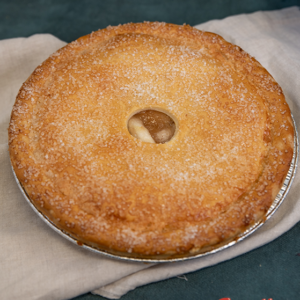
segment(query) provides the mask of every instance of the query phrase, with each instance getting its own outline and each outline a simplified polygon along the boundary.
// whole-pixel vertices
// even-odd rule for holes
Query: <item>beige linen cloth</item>
[[[92,291],[109,298],[116,299],[135,287],[207,267],[232,258],[270,242],[288,230],[300,220],[300,173],[299,171],[288,196],[273,217],[255,233],[243,241],[232,247],[218,253],[186,262],[154,264],[148,264],[115,260],[88,251],[74,245],[60,236],[47,226],[33,211],[25,200],[15,182],[10,165],[7,141],[7,129],[13,103],[21,85],[35,68],[39,64],[65,43],[50,35],[45,34],[24,38],[20,38],[0,41],[0,266],[0,291],[1,299],[21,299],[25,300],[42,299],[68,299],[87,292]],[[221,35],[230,42],[237,44],[257,59],[273,76],[284,90],[299,130],[300,82],[300,12],[298,6],[282,10],[270,12],[259,12],[247,15],[234,16],[218,21],[211,21],[195,27],[203,30],[215,32]]]

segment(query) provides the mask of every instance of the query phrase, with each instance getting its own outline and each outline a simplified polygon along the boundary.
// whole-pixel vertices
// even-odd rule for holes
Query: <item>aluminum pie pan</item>
[[[269,219],[270,219],[286,197],[294,179],[296,172],[298,161],[299,143],[297,130],[295,121],[292,115],[292,117],[294,128],[294,148],[292,160],[286,177],[279,192],[266,214],[265,218],[257,222],[232,240],[221,243],[216,246],[202,249],[202,252],[198,252],[195,254],[190,253],[171,257],[165,256],[160,257],[154,256],[153,257],[149,256],[145,257],[141,256],[131,256],[128,252],[128,257],[123,253],[116,252],[112,250],[101,249],[95,245],[93,245],[82,242],[75,237],[60,228],[54,223],[36,207],[32,201],[17,177],[12,164],[11,164],[14,177],[23,195],[36,214],[49,226],[60,235],[71,242],[87,250],[112,258],[123,260],[139,262],[151,262],[155,263],[164,262],[178,262],[203,257],[220,251],[228,248],[243,240],[254,232],[264,224]]]

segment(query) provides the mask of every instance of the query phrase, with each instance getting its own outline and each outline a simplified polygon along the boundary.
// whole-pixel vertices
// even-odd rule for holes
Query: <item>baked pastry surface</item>
[[[196,254],[234,239],[258,220],[262,220],[277,194],[287,173],[293,154],[294,131],[290,111],[281,89],[269,73],[254,59],[238,47],[227,42],[216,34],[200,31],[191,27],[160,23],[142,23],[110,27],[83,37],[59,50],[37,68],[20,89],[12,113],[9,129],[9,148],[12,165],[19,180],[36,207],[54,223],[80,241],[114,253],[136,257],[171,257]],[[167,112],[174,120],[177,128],[174,137],[165,144],[146,143],[135,138],[128,132],[127,121],[135,112],[151,109]]]

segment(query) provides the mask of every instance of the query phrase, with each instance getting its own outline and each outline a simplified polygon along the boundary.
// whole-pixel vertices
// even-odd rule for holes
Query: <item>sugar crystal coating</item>
[[[159,23],[144,23],[110,27],[83,37],[61,49],[40,65],[22,86],[13,109],[9,132],[10,155],[17,176],[36,206],[56,224],[80,240],[111,251],[133,255],[172,255],[201,252],[205,247],[215,246],[224,241],[233,239],[265,214],[275,197],[286,175],[293,153],[293,127],[289,110],[280,87],[262,66],[237,46],[227,43],[218,35],[202,32],[191,27]],[[144,143],[132,137],[127,130],[127,117],[136,111],[149,107],[160,108],[171,113],[178,120],[178,132],[167,144]]]

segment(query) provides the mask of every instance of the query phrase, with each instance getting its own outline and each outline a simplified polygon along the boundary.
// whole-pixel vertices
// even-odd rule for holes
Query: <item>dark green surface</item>
[[[241,1],[225,0],[197,1],[189,0],[185,1],[133,0],[124,1],[118,0],[105,1],[95,0],[64,0],[6,1],[0,0],[0,39],[29,36],[36,33],[50,33],[65,41],[69,42],[81,36],[101,28],[122,23],[147,21],[162,21],[180,24],[186,23],[191,25],[195,25],[213,19],[218,19],[241,13],[249,13],[259,10],[273,10],[296,5],[300,6],[300,0],[247,0]],[[275,241],[265,246],[227,262],[186,275],[188,281],[176,278],[141,287],[123,296],[121,300],[138,299],[183,299],[216,300],[225,297],[229,297],[233,300],[259,300],[272,298],[274,300],[295,300],[300,299],[300,223],[290,231]],[[86,294],[73,299],[80,300],[87,300],[106,299],[102,297]]]
[[[209,1],[205,0],[188,0],[184,1],[176,0],[150,0],[146,1],[140,0],[107,0],[103,1],[97,0],[27,0],[9,1],[0,0],[0,39],[23,36],[28,36],[37,33],[51,33],[63,40],[69,42],[74,40],[81,36],[109,25],[117,25],[121,23],[149,21],[162,21],[179,24],[188,23],[186,24],[195,25],[213,19],[218,19],[237,14],[244,13],[250,13],[259,10],[269,10],[278,9],[294,5],[300,5],[300,0],[246,0],[242,1],[236,0],[213,0]]]

